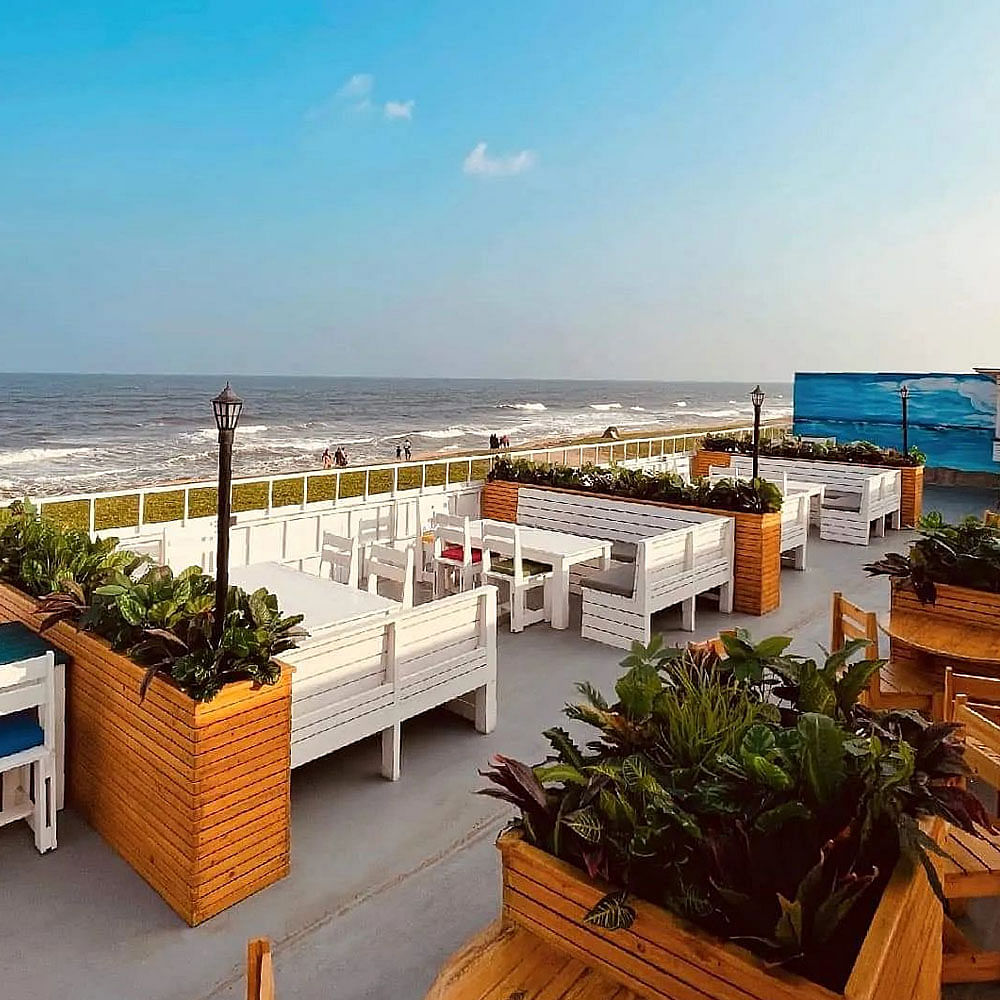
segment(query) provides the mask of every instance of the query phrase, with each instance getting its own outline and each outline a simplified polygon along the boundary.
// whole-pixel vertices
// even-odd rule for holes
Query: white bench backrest
[[[39,723],[43,729],[45,749],[53,750],[55,746],[55,666],[53,651],[48,651],[40,656],[0,665],[0,717],[29,709],[37,709]]]

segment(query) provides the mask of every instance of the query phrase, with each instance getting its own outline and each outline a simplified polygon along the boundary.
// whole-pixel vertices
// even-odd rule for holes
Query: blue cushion
[[[0,759],[43,744],[44,740],[44,732],[37,720],[37,711],[32,708],[0,717]]]

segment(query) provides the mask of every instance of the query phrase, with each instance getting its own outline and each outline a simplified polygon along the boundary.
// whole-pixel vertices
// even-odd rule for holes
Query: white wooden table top
[[[612,541],[521,525],[519,531],[523,556],[538,562],[550,563],[561,560],[577,561],[589,559],[602,554],[610,556]],[[470,521],[470,531],[474,542],[482,542],[484,520]]]
[[[789,493],[806,493],[812,496],[823,496],[826,489],[826,484],[820,484],[788,480],[786,484],[786,491]],[[782,480],[770,480],[780,484]]]
[[[281,610],[286,615],[301,614],[305,616],[302,626],[311,633],[340,623],[373,615],[386,614],[401,607],[399,602],[274,562],[264,562],[230,570],[231,583],[241,587],[249,593],[263,586],[277,596]]]

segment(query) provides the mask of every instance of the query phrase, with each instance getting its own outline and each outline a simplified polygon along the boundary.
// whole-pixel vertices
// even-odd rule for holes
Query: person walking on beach
[[[402,459],[402,445],[397,443],[396,450],[396,460],[399,461]]]
[[[499,445],[499,439],[495,433],[491,433],[489,439],[489,447],[491,451],[498,449]]]
[[[403,444],[406,462],[411,460],[411,443],[409,438],[406,438]]]
[[[333,466],[333,460],[329,452],[329,448],[325,448],[322,455],[322,466],[324,470],[330,470]]]
[[[342,447],[338,447],[334,457],[336,466],[341,468],[347,466],[348,460],[346,452]]]

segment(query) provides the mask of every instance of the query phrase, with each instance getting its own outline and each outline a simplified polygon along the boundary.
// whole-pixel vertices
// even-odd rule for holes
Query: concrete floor
[[[510,814],[500,802],[473,794],[483,783],[476,773],[497,750],[533,762],[545,755],[541,730],[560,722],[562,705],[574,696],[574,682],[585,679],[609,691],[618,675],[619,652],[578,638],[578,607],[571,630],[559,633],[539,624],[516,636],[500,632],[499,724],[491,736],[478,736],[469,724],[440,710],[404,727],[402,780],[392,784],[378,777],[379,745],[373,739],[294,771],[292,785],[292,873],[288,878],[193,930],[184,926],[151,889],[70,810],[60,814],[58,851],[38,856],[24,823],[0,829],[0,996],[5,1000],[127,1000],[201,1000],[243,997],[243,954],[248,937],[268,936],[273,942],[278,993],[281,1000],[420,1000],[444,960],[497,914],[499,862],[492,842]],[[699,611],[696,639],[716,634],[720,627],[747,626],[757,636],[792,634],[797,652],[813,652],[828,641],[830,591],[840,589],[864,606],[884,610],[889,600],[886,580],[867,578],[860,566],[883,552],[903,549],[908,533],[891,532],[865,549],[810,540],[808,572],[784,571],[782,609],[762,619],[719,615],[708,608]],[[953,517],[982,510],[993,498],[986,491],[928,488],[925,506]],[[970,906],[969,933],[984,944],[1000,944],[1000,905],[988,899]],[[980,986],[946,990],[947,997],[1000,1000],[1000,987]],[[679,612],[667,612],[654,623],[677,643],[693,637],[679,631]]]

